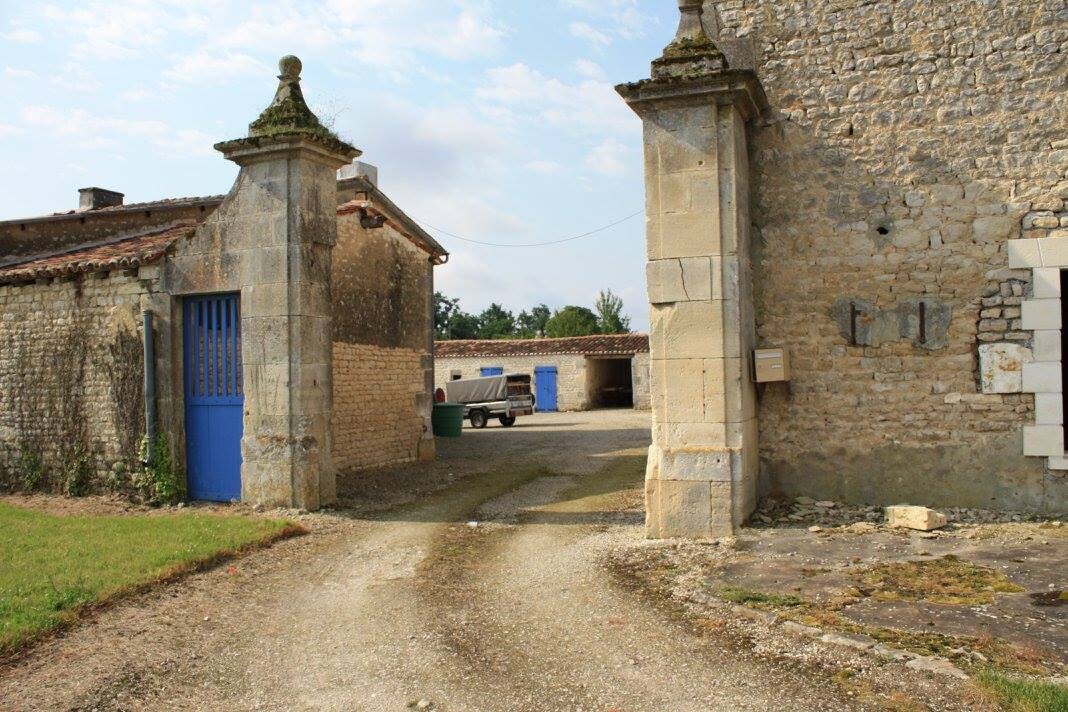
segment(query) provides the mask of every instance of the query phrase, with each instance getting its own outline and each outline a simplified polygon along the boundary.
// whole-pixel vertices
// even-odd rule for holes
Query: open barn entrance
[[[632,372],[632,358],[588,358],[586,371],[587,375],[587,390],[590,406],[598,408],[632,408],[634,404]]]

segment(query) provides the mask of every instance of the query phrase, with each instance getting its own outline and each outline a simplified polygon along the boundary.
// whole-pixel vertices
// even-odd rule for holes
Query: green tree
[[[529,312],[524,310],[516,317],[516,336],[519,338],[541,338],[545,336],[546,324],[552,316],[552,312],[548,306],[544,304],[539,304],[531,309]]]
[[[600,292],[594,306],[598,315],[598,323],[600,332],[606,334],[630,333],[630,319],[622,314],[623,301],[609,289]]]
[[[569,305],[555,312],[546,324],[545,332],[547,336],[556,338],[560,337],[581,336],[599,333],[597,317],[589,308],[579,306]]]
[[[450,338],[449,331],[449,327],[452,320],[455,315],[460,312],[459,299],[450,298],[441,292],[435,291],[433,296],[434,308],[434,321],[436,338],[442,340]]]
[[[480,338],[481,325],[478,317],[474,315],[461,311],[459,311],[452,316],[448,323],[446,339],[476,339]]]
[[[505,339],[514,337],[516,328],[515,319],[512,313],[506,310],[499,304],[493,303],[478,316],[480,326],[479,339]]]

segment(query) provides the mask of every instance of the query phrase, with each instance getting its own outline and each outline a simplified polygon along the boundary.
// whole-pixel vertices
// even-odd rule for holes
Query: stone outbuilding
[[[277,96],[244,136],[215,147],[240,170],[228,195],[124,205],[121,192],[83,188],[77,211],[0,222],[0,483],[9,487],[30,485],[91,489],[131,487],[146,460],[179,473],[191,498],[315,509],[336,500],[336,472],[434,457],[434,444],[429,425],[433,382],[433,267],[446,261],[447,252],[378,189],[375,171],[353,160],[361,153],[321,125],[304,101],[299,84],[300,61],[290,56],[282,59]]]
[[[435,345],[435,380],[439,387],[449,380],[507,373],[524,373],[532,376],[537,412],[572,411],[603,407],[649,408],[649,340],[646,334],[618,334],[575,337],[513,340],[458,340],[438,341]]]
[[[782,2],[778,0],[678,0],[682,18],[675,38],[652,64],[650,78],[616,87],[644,124],[653,437],[646,483],[648,532],[652,536],[720,536],[745,523],[762,493],[885,505],[900,503],[1060,512],[1068,508],[1068,456],[1065,451],[1064,325],[1068,253],[1068,139],[1065,135],[1068,17],[1063,3],[975,2]]]

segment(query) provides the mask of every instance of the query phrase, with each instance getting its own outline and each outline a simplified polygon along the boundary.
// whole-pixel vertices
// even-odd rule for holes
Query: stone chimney
[[[359,177],[365,178],[371,184],[376,187],[378,186],[378,169],[374,165],[356,160],[338,170],[337,175],[338,181],[348,180]]]
[[[119,192],[97,187],[88,187],[79,189],[79,212],[114,206],[122,206],[124,199],[124,194]]]

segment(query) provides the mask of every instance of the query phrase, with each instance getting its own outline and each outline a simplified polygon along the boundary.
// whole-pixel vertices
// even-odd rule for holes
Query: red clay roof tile
[[[150,230],[111,238],[104,242],[82,246],[58,253],[28,258],[24,261],[0,267],[0,285],[32,281],[37,279],[58,277],[109,270],[134,268],[160,259],[176,240],[192,233],[196,223],[184,222],[154,228]]]

